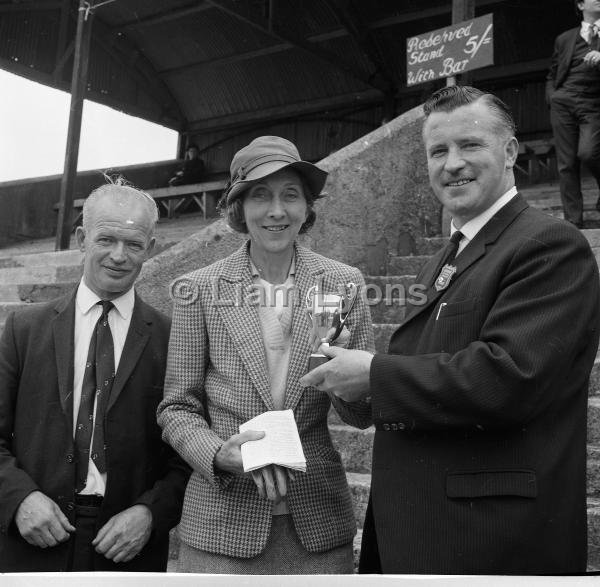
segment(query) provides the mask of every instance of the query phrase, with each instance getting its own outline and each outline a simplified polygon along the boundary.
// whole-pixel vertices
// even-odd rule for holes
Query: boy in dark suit
[[[597,352],[599,331],[600,286],[596,261],[585,238],[570,224],[530,208],[515,189],[513,168],[518,152],[514,123],[505,103],[470,86],[439,89],[424,105],[425,119],[423,130],[431,187],[452,217],[452,242],[425,265],[416,281],[425,291],[425,301],[411,307],[403,324],[391,337],[388,355],[341,349],[322,349],[334,359],[306,375],[303,382],[349,402],[369,395],[375,427],[371,496],[364,527],[360,569],[362,573],[495,574],[557,574],[585,572],[587,552],[586,487],[586,424],[589,374]]]
[[[582,229],[583,225],[583,203],[580,180],[580,161],[588,167],[600,187],[600,0],[576,0],[575,5],[582,15],[582,24],[559,35],[556,40],[546,87],[546,99],[551,108],[551,116],[558,166],[561,196],[565,219]],[[595,206],[600,212],[600,196]]]
[[[169,332],[169,319],[147,305],[134,293],[133,284],[154,245],[153,231],[158,217],[153,198],[131,187],[111,183],[95,190],[84,204],[83,223],[75,235],[84,256],[84,275],[76,291],[58,300],[19,311],[8,318],[0,342],[0,571],[166,571],[169,530],[178,523],[189,468],[162,441],[154,413],[161,400]]]

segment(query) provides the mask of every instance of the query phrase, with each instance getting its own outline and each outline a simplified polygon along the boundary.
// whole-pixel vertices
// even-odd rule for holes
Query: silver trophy
[[[313,331],[323,345],[327,345],[335,341],[339,336],[356,299],[358,291],[356,284],[350,282],[337,292],[324,291],[320,285],[313,285],[306,294],[306,308],[312,324]],[[319,352],[311,354],[309,361],[309,371],[330,359],[326,356]],[[328,336],[332,329],[335,329],[333,334]]]

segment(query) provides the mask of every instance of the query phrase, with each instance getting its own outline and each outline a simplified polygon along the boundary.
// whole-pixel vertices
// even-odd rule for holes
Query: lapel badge
[[[446,264],[442,268],[435,282],[435,288],[438,292],[443,290],[447,288],[453,276],[457,272],[457,267],[453,265]]]

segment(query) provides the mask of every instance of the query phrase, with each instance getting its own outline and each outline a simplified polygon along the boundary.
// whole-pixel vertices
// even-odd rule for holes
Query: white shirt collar
[[[598,19],[592,24],[582,20],[581,24],[580,35],[589,44],[589,40],[590,30],[593,25],[599,29],[600,29],[600,19]]]
[[[514,185],[487,209],[483,212],[463,225],[460,230],[463,235],[463,242],[466,237],[466,242],[471,241],[476,235],[495,214],[511,200],[517,195],[517,189]],[[458,230],[455,226],[452,219],[451,226],[451,235]]]
[[[82,276],[76,296],[76,303],[80,312],[85,315],[102,299],[86,285]],[[120,296],[111,300],[121,317],[126,320],[132,315],[135,299],[134,287],[132,287]]]

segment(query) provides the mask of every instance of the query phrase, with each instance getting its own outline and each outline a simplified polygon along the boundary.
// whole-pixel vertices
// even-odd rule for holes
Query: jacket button
[[[384,423],[383,426],[383,430],[385,431],[389,431],[390,429],[390,425],[386,423]]]
[[[405,425],[404,423],[398,423],[397,426],[398,430],[404,430],[406,426]]]
[[[66,509],[70,511],[73,511],[75,507],[73,502],[68,502],[66,505]]]
[[[69,463],[73,463],[74,461],[74,456],[72,454],[68,454],[66,458],[67,462]]]

